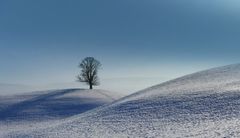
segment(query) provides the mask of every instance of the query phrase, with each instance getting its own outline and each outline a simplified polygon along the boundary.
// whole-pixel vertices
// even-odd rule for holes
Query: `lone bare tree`
[[[84,82],[89,85],[89,89],[93,89],[93,86],[95,86],[99,85],[98,73],[98,69],[101,67],[101,63],[99,61],[92,57],[85,57],[87,58],[83,59],[79,66],[80,69],[81,67],[81,71],[80,75],[77,76],[79,82]]]

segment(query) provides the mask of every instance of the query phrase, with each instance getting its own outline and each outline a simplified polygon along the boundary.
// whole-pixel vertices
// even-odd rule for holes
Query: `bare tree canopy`
[[[78,81],[87,83],[89,85],[89,89],[93,89],[93,86],[99,85],[98,70],[101,66],[101,63],[99,61],[92,57],[85,57],[87,58],[83,59],[79,66],[80,69],[81,67],[81,74],[77,76],[78,80]]]

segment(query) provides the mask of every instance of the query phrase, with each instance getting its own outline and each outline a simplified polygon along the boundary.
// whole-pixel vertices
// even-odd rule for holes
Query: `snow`
[[[25,93],[20,95],[4,96],[0,96],[0,137],[5,137],[6,134],[17,130],[19,131],[30,130],[36,127],[37,128],[41,126],[48,126],[50,122],[50,124],[54,124],[66,118],[79,114],[83,113],[87,111],[106,104],[110,103],[119,98],[116,94],[107,91],[101,90],[95,90],[73,89],[61,89],[63,90],[40,91],[39,92]]]
[[[0,136],[9,137],[57,137],[68,137],[73,138],[80,137],[87,138],[98,137],[102,138],[123,137],[134,137],[138,138],[145,137],[164,137],[168,138],[187,137],[191,138],[196,137],[202,138],[203,137],[240,137],[240,64],[226,66],[212,69],[192,74],[151,87],[126,97],[120,99],[116,101],[74,116],[68,117],[62,120],[56,120],[56,122],[39,123],[34,127],[30,129],[12,130],[4,133]]]

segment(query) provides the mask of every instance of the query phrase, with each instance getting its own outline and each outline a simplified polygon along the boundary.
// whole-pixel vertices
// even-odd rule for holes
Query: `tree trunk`
[[[92,84],[90,84],[90,88],[88,89],[93,89]]]

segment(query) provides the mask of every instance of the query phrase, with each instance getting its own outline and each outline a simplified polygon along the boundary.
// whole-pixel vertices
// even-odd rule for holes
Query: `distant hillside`
[[[52,137],[86,137],[84,138],[101,137],[107,138],[114,137],[166,137],[170,138],[181,137],[200,137],[240,137],[240,64],[236,64],[212,69],[192,74],[146,89],[134,94],[121,99],[113,103],[65,120],[47,127],[38,128],[30,132],[16,132],[8,136]]]

